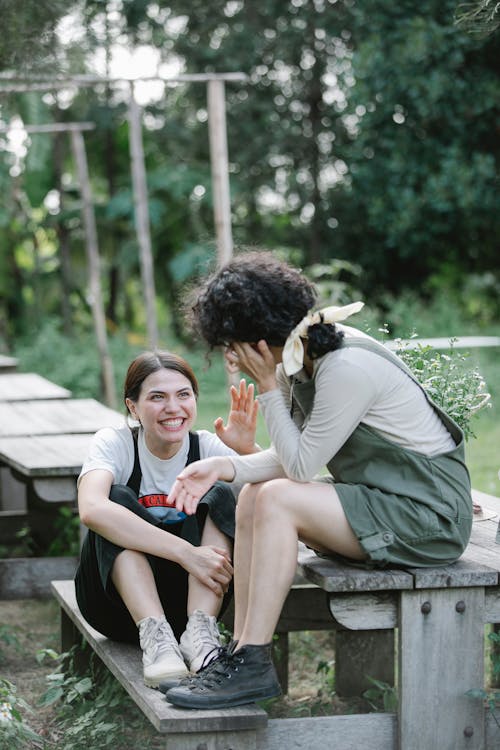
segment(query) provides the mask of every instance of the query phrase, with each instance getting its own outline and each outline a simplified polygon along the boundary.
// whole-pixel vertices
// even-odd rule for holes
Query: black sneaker
[[[176,706],[190,708],[222,708],[231,707],[279,696],[281,690],[271,656],[271,644],[263,645],[247,645],[235,652],[227,652],[209,664],[208,668],[180,685],[169,690],[166,695],[167,700]]]
[[[188,685],[200,676],[202,672],[206,674],[208,669],[214,662],[222,657],[227,653],[231,653],[237,644],[237,641],[232,640],[227,646],[222,646],[215,648],[207,654],[201,667],[196,673],[185,676],[187,677],[162,680],[159,685],[159,691],[165,694],[172,688],[175,687]]]

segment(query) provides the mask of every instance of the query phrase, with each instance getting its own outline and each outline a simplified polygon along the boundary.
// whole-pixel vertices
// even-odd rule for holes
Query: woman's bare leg
[[[285,479],[278,479],[260,485],[255,497],[254,513],[253,542],[246,613],[242,630],[239,636],[239,645],[268,643],[272,637],[284,602],[294,578],[297,560],[297,544],[299,539],[317,549],[332,551],[357,560],[365,559],[365,554],[346,519],[341,503],[333,486],[326,483],[298,483]]]
[[[262,484],[247,485],[240,491],[236,512],[236,530],[234,554],[234,587],[235,595],[234,639],[239,640],[245,622],[248,604],[249,586],[249,579],[251,566],[253,546],[255,499]]]
[[[111,578],[133,619],[136,623],[147,617],[162,617],[164,613],[157,589],[153,573],[147,558],[143,553],[132,550],[124,550],[116,557],[111,574]]]
[[[202,583],[195,576],[190,575],[188,581],[188,595],[187,614],[190,615],[196,610],[200,610],[208,615],[217,616],[222,605],[223,597],[218,595]],[[213,545],[227,551],[230,558],[232,555],[232,541],[216,527],[209,515],[207,515],[201,540],[201,545]]]

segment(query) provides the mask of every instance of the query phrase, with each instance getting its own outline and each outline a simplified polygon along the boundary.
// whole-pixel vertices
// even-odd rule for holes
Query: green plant
[[[375,710],[380,710],[382,709],[387,712],[395,712],[397,709],[398,698],[396,688],[387,683],[368,676],[367,679],[372,683],[373,687],[368,688],[362,695]]]
[[[443,409],[463,430],[466,440],[475,436],[471,426],[471,421],[478,411],[490,403],[490,394],[486,392],[484,379],[477,369],[466,367],[468,355],[459,353],[454,346],[456,339],[450,339],[450,352],[438,352],[430,346],[419,345],[415,348],[401,345],[397,352],[413,373],[435,403]]]
[[[8,647],[13,647],[19,651],[20,647],[19,640],[16,634],[12,630],[12,626],[4,624],[0,624],[0,662],[4,659],[4,655],[2,651],[2,644]]]
[[[500,689],[492,689],[486,690],[483,688],[474,688],[466,692],[469,697],[483,700],[490,711],[498,728],[500,729],[500,721],[497,713],[500,708]],[[497,685],[500,674],[500,632],[491,631],[487,636],[492,644],[491,654],[492,666],[492,676]]]
[[[79,516],[73,512],[71,508],[64,506],[59,508],[57,516],[54,522],[54,526],[56,534],[47,551],[47,556],[78,556],[79,552],[79,545],[80,525]]]
[[[83,672],[79,671],[77,664],[82,651],[76,645],[68,652],[59,654],[51,649],[45,649],[37,653],[37,659],[41,662],[47,657],[53,659],[56,665],[56,670],[47,676],[49,687],[40,700],[39,707],[55,706],[57,726],[60,736],[57,747],[61,750],[80,750],[85,747],[92,748],[119,747],[126,746],[125,731],[134,727],[134,708],[126,693],[110,672],[92,654],[88,668]]]
[[[28,747],[45,748],[44,740],[35,732],[33,731],[25,721],[21,712],[29,713],[33,712],[30,706],[22,699],[18,697],[16,687],[6,679],[0,678],[0,747],[10,750],[15,750]]]
[[[333,694],[335,690],[335,673],[334,660],[325,660],[321,659],[318,664],[316,671],[317,673],[322,675],[324,679],[324,686],[326,688],[327,692]],[[320,693],[323,692],[323,686],[320,690]]]

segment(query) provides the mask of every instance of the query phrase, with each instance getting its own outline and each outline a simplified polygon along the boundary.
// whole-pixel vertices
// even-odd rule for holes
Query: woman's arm
[[[261,409],[273,446],[288,477],[297,481],[309,481],[318,474],[338,451],[361,421],[377,398],[378,387],[368,372],[333,352],[321,359],[316,373],[314,402],[309,416],[302,427],[293,421],[289,407],[279,389],[266,393],[260,400]],[[238,480],[245,479],[238,471]]]
[[[109,495],[114,476],[107,470],[93,470],[83,475],[79,483],[78,498],[79,511],[81,520],[86,526],[110,541],[126,549],[132,549],[176,562],[214,591],[219,594],[229,581],[232,575],[233,569],[226,552],[219,548],[211,546],[195,547],[181,538],[151,524],[137,516],[126,508],[110,500]]]

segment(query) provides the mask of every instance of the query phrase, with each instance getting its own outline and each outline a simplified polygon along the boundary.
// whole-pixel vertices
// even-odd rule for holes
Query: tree
[[[0,37],[0,70],[11,69],[18,71],[31,69],[35,62],[38,66],[48,59],[54,59],[54,41],[56,25],[61,16],[70,10],[70,6],[63,0],[24,0],[20,2],[13,0],[0,0],[0,12],[2,19],[2,33]]]
[[[343,256],[358,261],[365,269],[365,283],[372,289],[399,291],[403,285],[419,289],[433,274],[454,282],[468,273],[496,269],[500,223],[498,183],[497,177],[500,146],[496,131],[500,93],[500,58],[496,39],[475,39],[453,25],[454,1],[423,0],[419,3],[364,0],[354,5],[352,15],[353,41],[353,73],[356,82],[351,91],[346,116],[352,122],[352,137],[341,153],[350,170],[345,180],[331,197],[339,223],[336,246]]]

